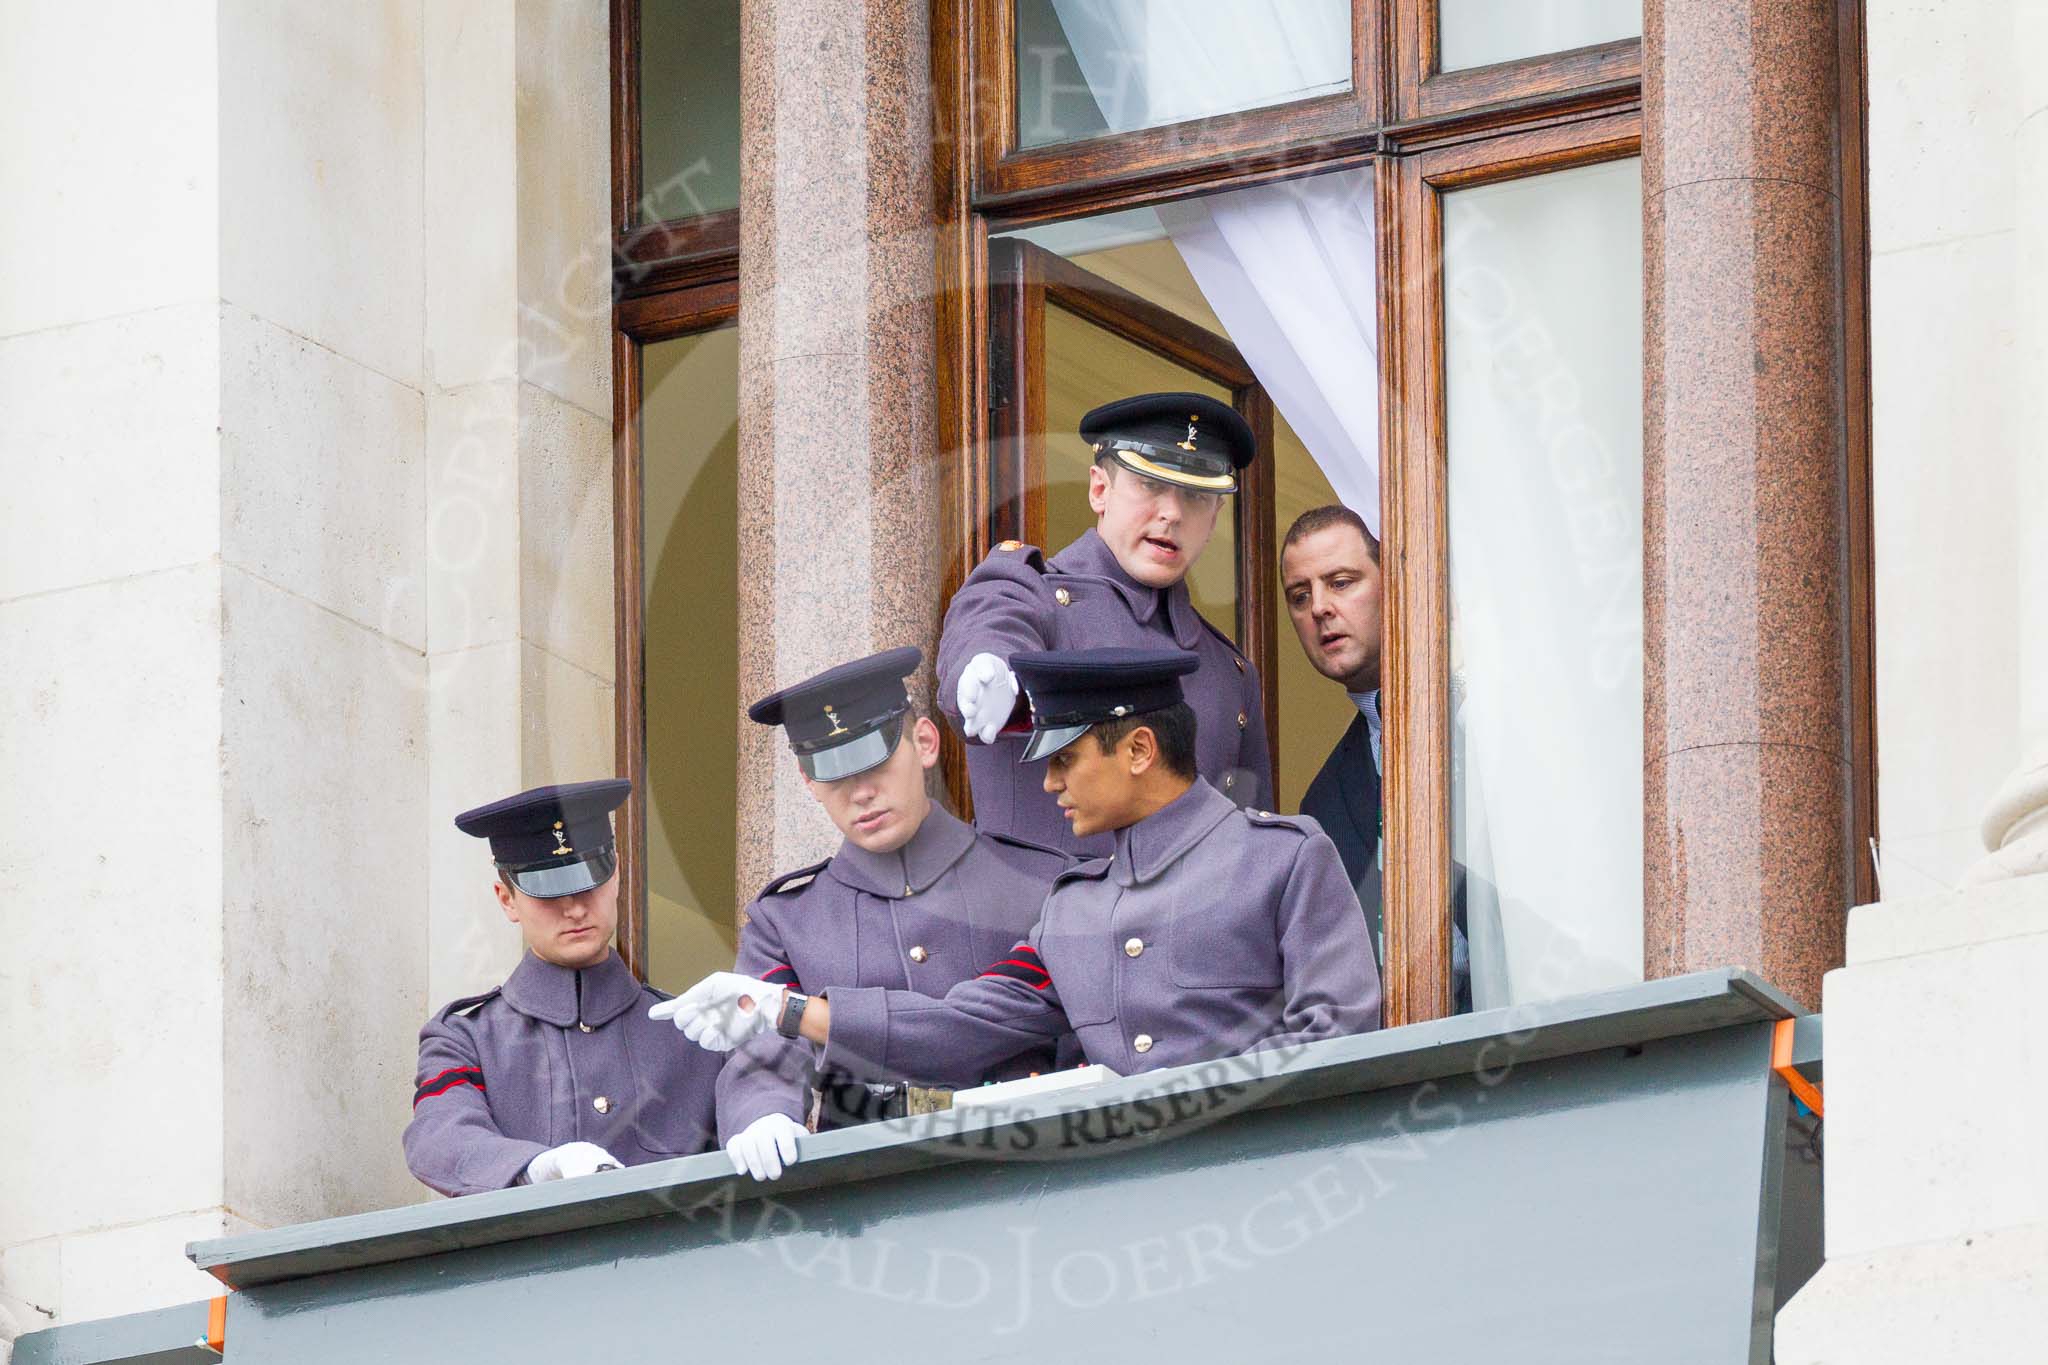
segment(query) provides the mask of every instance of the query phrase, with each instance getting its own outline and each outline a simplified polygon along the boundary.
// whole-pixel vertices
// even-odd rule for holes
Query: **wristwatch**
[[[781,1009],[775,1023],[776,1031],[786,1037],[794,1039],[800,1036],[800,1025],[810,997],[791,989],[786,991]]]

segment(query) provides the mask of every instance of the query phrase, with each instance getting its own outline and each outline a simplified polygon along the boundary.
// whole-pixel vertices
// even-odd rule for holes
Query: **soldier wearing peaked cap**
[[[1097,408],[1084,417],[1080,430],[1095,452],[1087,494],[1098,525],[1049,559],[1036,547],[1005,541],[978,566],[955,595],[946,614],[938,659],[939,701],[968,737],[968,767],[978,824],[1081,853],[1107,853],[1108,839],[1074,837],[1032,772],[1021,768],[1013,712],[1019,693],[1012,661],[1017,653],[1119,647],[1184,650],[1199,660],[1185,693],[1199,723],[1196,771],[1232,802],[1257,808],[1274,801],[1260,681],[1256,670],[1225,636],[1197,614],[1185,581],[1215,529],[1223,498],[1236,490],[1236,473],[1257,455],[1253,431],[1231,407],[1205,395],[1169,393],[1137,396]]]
[[[806,992],[861,986],[940,994],[974,975],[1028,930],[1066,857],[1052,849],[978,832],[931,802],[925,776],[938,760],[939,732],[913,709],[904,682],[923,661],[919,649],[900,648],[851,662],[766,697],[748,709],[753,721],[784,728],[806,786],[845,837],[832,859],[776,879],[748,907],[734,971]],[[752,1039],[730,1059],[718,1082],[719,1132],[737,1171],[772,1180],[796,1154],[797,1134],[907,1113],[906,1088],[879,1074],[856,1079],[818,1068],[813,1047],[771,1032]],[[1009,1063],[953,1068],[940,1059],[930,1075],[933,1083],[958,1086],[1008,1078],[1052,1065],[1058,1039],[1045,1039]]]
[[[466,833],[487,839],[500,876],[493,889],[507,918],[518,925],[527,951],[500,988],[447,1005],[421,1031],[413,1117],[403,1136],[408,1166],[419,1180],[443,1194],[460,1195],[699,1153],[713,1145],[715,1086],[720,1057],[679,1055],[666,1028],[647,1019],[648,1007],[668,997],[639,983],[610,945],[617,918],[616,852],[610,814],[631,794],[630,782],[610,779],[534,789],[464,813],[455,822]]]
[[[1026,761],[1045,763],[1043,786],[1079,834],[1110,833],[1114,851],[1061,874],[1032,933],[976,976],[939,997],[871,986],[809,997],[773,982],[728,973],[707,977],[667,1007],[689,1037],[720,1050],[771,1029],[824,1045],[823,1063],[851,1074],[886,1074],[920,1080],[964,1067],[987,1066],[1073,1029],[1088,1060],[1128,1074],[1371,1030],[1380,1022],[1380,987],[1361,912],[1336,850],[1311,820],[1237,808],[1193,771],[1197,723],[1180,690],[1198,661],[1183,652],[1102,650],[1018,655],[1012,660],[1033,714]]]

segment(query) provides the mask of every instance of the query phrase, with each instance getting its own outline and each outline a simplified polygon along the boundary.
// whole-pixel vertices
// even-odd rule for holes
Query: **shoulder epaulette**
[[[466,1016],[482,1005],[498,995],[502,988],[498,987],[478,995],[459,999],[446,1006],[438,1013],[437,1018],[445,1020],[458,1015]]]
[[[775,895],[787,894],[801,890],[829,865],[829,858],[778,877],[766,885],[758,894],[757,899]]]
[[[654,996],[658,1001],[665,1002],[675,998],[672,994],[664,991],[647,983],[643,982],[640,987],[646,993]]]
[[[1087,880],[1099,879],[1106,875],[1112,860],[1103,856],[1079,861],[1066,868],[1056,875],[1052,883],[1055,888],[1069,881]]]
[[[982,562],[982,566],[1003,569],[1020,566],[1042,575],[1048,572],[1042,548],[1015,540],[1005,540],[992,548]]]
[[[1305,836],[1319,831],[1319,827],[1311,817],[1299,815],[1292,816],[1243,807],[1243,814],[1254,825],[1276,828],[1286,828]]]

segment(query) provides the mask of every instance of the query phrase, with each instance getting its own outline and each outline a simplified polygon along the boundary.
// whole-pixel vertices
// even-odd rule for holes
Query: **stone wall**
[[[0,846],[0,1077],[0,1334],[204,1297],[214,1285],[183,1262],[187,1240],[419,1200],[397,1145],[410,1100],[415,1034],[431,1003],[498,979],[518,951],[488,892],[489,858],[448,817],[523,784],[613,771],[607,6],[600,0],[385,0],[337,7],[192,0],[120,15],[47,0],[19,8],[0,60],[0,244],[11,267],[0,305],[0,444],[13,494],[0,505],[0,788],[10,796]]]
[[[2048,875],[2048,826],[2048,390],[2048,81],[2035,57],[2048,46],[2048,4],[2038,0],[1869,0],[1868,17],[1880,805],[1883,902],[1851,912],[1846,966],[1825,979],[1826,1265],[1779,1315],[1776,1359],[1784,1364],[2035,1361],[2048,1335],[2048,1200],[2041,1155],[2048,1105],[2038,1084],[2048,1027]]]
[[[2048,399],[2040,382],[2048,356],[2048,82],[2034,59],[2048,42],[2048,5],[2032,0],[1871,0],[1867,6],[1879,851],[1883,898],[1901,900],[1952,888],[1984,853],[1980,819],[1995,788],[2024,760],[2033,729],[2031,767],[2048,761],[2048,647],[2041,644],[2048,605]]]
[[[1825,989],[1826,1264],[1779,1315],[1775,1358],[1781,1365],[2036,1362],[2048,1337],[2048,1180],[2042,1176],[2041,1135],[2048,1127],[2048,1095],[2036,1081],[2048,1058],[2048,877],[2035,877],[1860,908],[1850,918],[1848,966],[1829,974]]]

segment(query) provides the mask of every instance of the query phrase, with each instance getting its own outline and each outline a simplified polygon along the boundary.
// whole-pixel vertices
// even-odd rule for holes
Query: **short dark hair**
[[[1102,752],[1107,754],[1115,750],[1129,734],[1141,727],[1151,729],[1158,743],[1161,758],[1168,770],[1179,776],[1191,779],[1197,776],[1196,755],[1197,718],[1191,707],[1183,700],[1161,709],[1102,722],[1094,726],[1091,731]]]
[[[1350,508],[1339,504],[1329,504],[1309,509],[1296,518],[1286,533],[1281,546],[1282,553],[1303,538],[1337,525],[1350,526],[1363,538],[1368,553],[1375,565],[1380,564],[1380,542],[1367,527],[1362,518]]]

